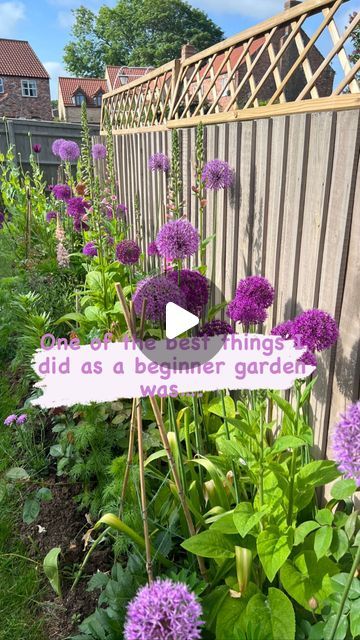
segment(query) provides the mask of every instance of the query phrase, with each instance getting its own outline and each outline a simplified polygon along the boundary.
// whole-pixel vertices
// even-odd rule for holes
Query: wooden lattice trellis
[[[191,126],[200,121],[206,123],[265,117],[279,113],[351,108],[360,105],[360,90],[357,76],[360,70],[360,61],[352,65],[346,51],[346,46],[360,22],[360,12],[354,15],[341,36],[335,21],[336,15],[347,0],[308,0],[245,31],[184,60],[175,60],[114,91],[104,95],[102,111],[103,130],[109,118],[114,134],[148,128]],[[332,64],[337,57],[340,73],[335,76]],[[311,18],[315,15],[321,17],[315,28]]]

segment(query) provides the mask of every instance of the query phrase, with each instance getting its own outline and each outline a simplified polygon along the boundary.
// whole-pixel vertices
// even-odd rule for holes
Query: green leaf
[[[349,542],[345,532],[341,529],[334,529],[333,533],[333,537],[330,549],[331,553],[338,562],[345,554],[348,550]]]
[[[223,515],[210,525],[210,530],[219,532],[225,534],[236,534],[238,532],[233,519],[233,512],[228,512]]]
[[[359,598],[352,602],[350,613],[350,627],[351,633],[354,638],[360,635],[360,598]]]
[[[241,637],[242,615],[245,611],[248,601],[257,591],[256,587],[254,585],[250,584],[244,595],[240,598],[233,598],[228,595],[222,604],[216,619],[216,640],[237,640]]]
[[[265,572],[270,582],[273,581],[278,570],[283,566],[291,551],[292,546],[290,532],[286,535],[282,534],[278,527],[272,526],[262,531],[261,531],[257,539],[257,548],[260,559]]]
[[[313,531],[319,528],[320,525],[314,521],[306,521],[298,526],[295,531],[294,538],[294,547],[304,542],[307,535]]]
[[[246,628],[248,640],[295,640],[295,616],[292,604],[286,595],[278,589],[270,587],[267,597],[262,594],[258,594],[252,597],[247,606],[246,611]]]
[[[302,439],[296,436],[288,435],[286,436],[282,436],[276,439],[275,443],[271,449],[271,454],[278,453],[290,449],[295,449],[306,445],[307,443]]]
[[[300,468],[300,469],[297,475],[297,483],[299,490],[303,491],[310,487],[318,487],[329,483],[338,478],[339,474],[335,462],[327,460],[320,460],[311,462]]]
[[[331,583],[334,590],[342,594],[347,583],[348,578],[349,574],[344,572],[333,576],[331,580]],[[350,588],[348,596],[349,600],[354,600],[360,597],[360,580],[357,578],[353,578]]]
[[[50,502],[53,498],[53,496],[51,490],[47,487],[41,487],[37,492],[36,494],[38,499],[39,499],[46,502]]]
[[[280,579],[283,586],[290,596],[306,609],[309,611],[313,610],[309,603],[310,599],[315,599],[318,605],[316,611],[319,613],[325,601],[333,592],[334,588],[331,582],[331,577],[337,573],[338,569],[337,565],[331,560],[325,557],[318,560],[313,551],[305,551],[297,556],[293,561],[287,560],[280,571]]]
[[[289,402],[288,402],[277,393],[272,391],[272,393],[270,390],[269,395],[273,400],[280,408],[287,417],[288,417],[292,424],[294,424],[296,417],[295,411],[294,410]]]
[[[269,508],[264,506],[259,512],[255,512],[251,503],[243,502],[238,505],[233,513],[233,520],[237,530],[240,535],[244,537],[259,523],[264,514],[268,512]]]
[[[61,551],[61,547],[56,547],[51,549],[45,557],[43,563],[44,572],[48,579],[53,589],[57,595],[61,597],[61,590],[60,575],[58,565],[58,558]]]
[[[323,632],[323,640],[345,640],[347,634],[348,626],[348,621],[347,617],[343,615],[340,619],[336,632],[334,636],[332,635],[334,626],[336,619],[336,614],[329,617],[324,627]]]
[[[39,514],[40,510],[40,501],[35,498],[26,498],[24,504],[22,517],[24,523],[29,524],[35,521]]]
[[[223,407],[222,406],[222,402],[220,398],[213,398],[209,404],[208,411],[220,417],[224,417]],[[224,400],[226,417],[231,418],[235,418],[236,413],[234,400],[230,397],[232,396],[225,395]]]
[[[73,321],[79,323],[85,322],[83,321],[87,319],[85,317],[83,314],[74,312],[75,313],[69,313],[62,316],[54,323],[57,325],[66,322],[70,324],[72,320]]]
[[[317,557],[319,559],[326,555],[331,545],[333,534],[333,529],[329,526],[323,526],[316,532],[314,542],[314,550]]]
[[[20,467],[12,467],[6,472],[5,477],[10,480],[27,480],[31,477],[29,475],[24,468]]]
[[[51,456],[55,457],[59,457],[63,456],[64,452],[63,451],[62,445],[58,444],[51,446],[49,452]]]
[[[196,555],[209,558],[231,558],[235,557],[235,550],[233,542],[226,536],[216,531],[205,531],[184,541],[181,545],[184,549]]]
[[[356,482],[352,479],[341,479],[334,484],[331,489],[331,495],[334,499],[338,500],[342,500],[346,498],[351,496],[356,490],[357,486]]]
[[[317,512],[317,513],[315,517],[316,521],[321,525],[332,525],[334,517],[332,513],[329,509],[322,509]]]

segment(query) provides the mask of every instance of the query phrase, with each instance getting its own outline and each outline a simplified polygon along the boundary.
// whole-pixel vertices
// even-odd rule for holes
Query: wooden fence
[[[15,158],[17,162],[21,162],[25,170],[29,168],[28,162],[32,144],[37,143],[41,143],[41,150],[39,157],[44,175],[46,179],[49,183],[56,181],[59,161],[52,153],[51,146],[55,139],[59,138],[70,139],[80,143],[81,141],[81,128],[79,124],[66,123],[23,119],[10,119],[5,122],[1,119],[0,124],[0,153],[6,153],[9,145],[12,145],[15,151]],[[98,132],[99,127],[91,127],[91,132],[94,134]]]
[[[316,307],[332,312],[339,324],[341,337],[336,347],[319,357],[313,406],[316,444],[322,454],[328,450],[328,428],[349,402],[359,397],[360,377],[360,289],[359,282],[360,252],[360,171],[359,160],[360,134],[359,110],[300,114],[248,121],[205,126],[205,159],[221,158],[228,161],[233,168],[236,176],[233,190],[220,192],[217,255],[212,257],[211,246],[207,248],[207,263],[211,274],[211,260],[216,259],[216,283],[228,300],[233,296],[237,281],[249,274],[263,274],[274,284],[277,293],[275,303],[269,314],[266,330],[303,310]],[[134,235],[137,223],[134,208],[135,196],[139,198],[141,214],[141,233],[144,247],[153,239],[158,222],[159,174],[152,173],[147,166],[149,156],[156,152],[171,153],[171,132],[144,132],[115,137],[116,165],[121,199],[128,205]],[[185,210],[194,225],[199,226],[197,201],[192,191],[194,176],[195,128],[179,129],[182,163]],[[212,231],[212,195],[209,191],[205,219],[207,235]]]
[[[147,128],[160,130],[168,127],[193,126],[200,121],[208,124],[252,119],[283,114],[353,108],[360,105],[360,90],[357,78],[360,70],[360,60],[353,64],[345,51],[360,21],[360,12],[354,14],[343,33],[338,29],[335,19],[348,0],[307,0],[265,21],[184,60],[174,60],[134,81],[104,95],[102,105],[102,131],[110,121],[114,134]],[[350,14],[356,5],[351,1],[347,6]],[[336,75],[332,66],[335,61],[339,67]]]

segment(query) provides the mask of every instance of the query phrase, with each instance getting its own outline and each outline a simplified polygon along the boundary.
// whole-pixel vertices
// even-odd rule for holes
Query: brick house
[[[81,104],[86,101],[89,122],[97,125],[100,121],[102,97],[107,90],[107,85],[105,79],[95,78],[83,78],[59,77],[58,104],[59,119],[63,121],[75,123],[80,123],[81,119]]]
[[[49,79],[49,75],[44,67],[27,41],[0,38],[0,117],[48,120],[52,119]]]

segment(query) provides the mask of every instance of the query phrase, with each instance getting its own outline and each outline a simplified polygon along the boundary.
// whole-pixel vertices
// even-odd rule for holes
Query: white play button
[[[171,302],[166,304],[166,337],[169,339],[173,339],[199,324],[199,318],[181,307]]]

